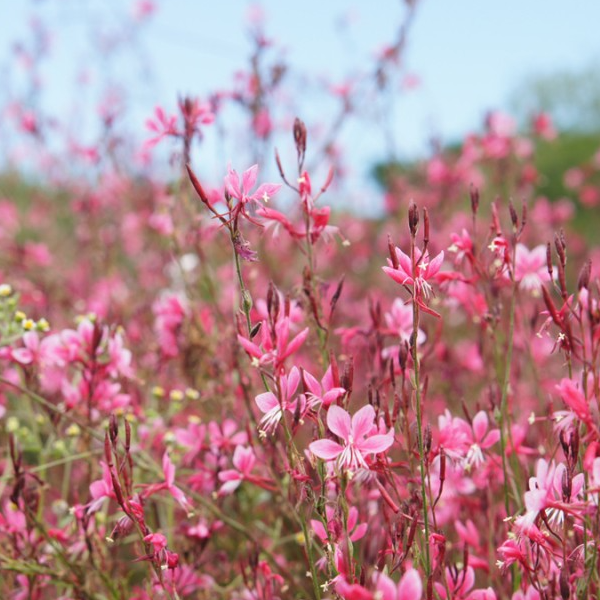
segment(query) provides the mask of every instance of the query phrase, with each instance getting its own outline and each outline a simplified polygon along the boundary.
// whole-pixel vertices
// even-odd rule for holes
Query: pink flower
[[[310,523],[317,537],[325,544],[328,542],[328,530],[334,542],[337,541],[340,533],[336,532],[335,511],[332,507],[326,505],[327,532],[321,521],[311,519]],[[366,522],[357,526],[359,513],[357,507],[353,506],[348,510],[347,527],[349,534],[349,539],[354,542],[363,538],[367,531],[368,526]]]
[[[330,365],[320,383],[317,379],[308,372],[304,370],[303,378],[306,388],[308,388],[307,397],[309,407],[314,407],[321,403],[323,407],[327,407],[344,395],[347,391],[343,388],[334,384],[331,367]]]
[[[153,546],[155,554],[158,554],[162,550],[167,547],[167,539],[163,534],[159,533],[150,533],[144,537],[144,541],[149,544]]]
[[[550,281],[550,276],[547,269],[546,246],[540,245],[530,251],[522,244],[517,244],[515,251],[515,281],[519,282],[519,287],[531,292],[534,295],[539,295],[543,283]]]
[[[175,473],[175,467],[170,458],[167,452],[165,452],[162,461],[163,471],[166,483],[166,488],[185,511],[187,512],[188,516],[193,514],[193,507],[186,497],[182,490],[177,487],[174,483]]]
[[[535,134],[539,136],[543,139],[549,141],[554,139],[557,135],[550,116],[546,113],[540,111],[533,119],[533,129]]]
[[[382,574],[378,577],[376,587],[377,592],[376,596],[381,600],[420,600],[423,591],[422,582],[419,573],[414,568],[410,568],[405,573],[397,585],[387,575]]]
[[[290,372],[289,376],[281,375],[279,386],[280,390],[280,399],[272,392],[266,392],[258,395],[255,399],[257,405],[264,414],[259,424],[261,430],[267,433],[272,433],[277,426],[282,417],[285,410],[294,412],[296,408],[296,401],[291,401],[298,387],[300,380],[300,374],[297,367],[293,367]]]
[[[226,191],[229,196],[238,200],[242,206],[251,201],[257,202],[261,201],[267,203],[281,188],[281,184],[272,184],[268,183],[260,185],[255,192],[251,194],[251,189],[255,186],[258,172],[258,165],[254,165],[243,173],[241,184],[237,172],[230,167],[224,181]]]
[[[11,351],[12,359],[17,362],[23,365],[27,365],[36,361],[40,355],[40,341],[37,333],[33,331],[29,331],[24,334],[22,339],[24,346],[23,348],[16,348]]]
[[[435,316],[440,316],[425,304],[425,301],[429,300],[433,294],[433,289],[429,280],[434,280],[438,274],[444,258],[444,251],[440,252],[434,259],[430,260],[427,252],[422,258],[419,249],[415,249],[415,265],[412,264],[411,258],[396,246],[395,251],[398,268],[394,267],[391,259],[388,259],[388,266],[383,268],[384,272],[395,281],[401,285],[412,287],[415,298],[419,306],[426,312]]]
[[[91,514],[98,511],[100,509],[105,498],[115,498],[115,494],[113,490],[113,485],[110,470],[106,463],[99,461],[103,472],[102,479],[98,480],[92,482],[89,487],[92,500],[87,507],[87,513]]]
[[[278,321],[274,328],[272,336],[268,325],[264,321],[261,330],[261,344],[262,348],[253,342],[238,334],[238,340],[245,350],[252,358],[256,362],[257,366],[267,364],[274,362],[276,370],[281,369],[286,358],[293,354],[301,347],[308,336],[309,331],[308,327],[303,330],[290,340],[290,321],[289,317],[284,317]]]
[[[252,447],[245,448],[241,446],[237,446],[234,451],[233,462],[235,469],[227,470],[220,472],[218,476],[220,481],[224,482],[219,491],[219,495],[225,495],[230,494],[237,489],[244,479],[248,479],[255,464],[256,458]]]
[[[145,142],[145,147],[150,148],[156,145],[166,136],[176,136],[180,134],[177,128],[177,115],[167,115],[163,108],[157,105],[154,112],[154,119],[146,119],[146,127],[151,131],[155,133],[155,137],[150,139]]]
[[[338,459],[338,465],[342,468],[348,469],[369,468],[364,455],[385,452],[393,443],[394,439],[392,429],[385,435],[378,434],[370,435],[374,428],[375,412],[371,405],[367,405],[361,409],[351,418],[348,412],[340,407],[334,405],[329,408],[327,415],[327,427],[344,442],[343,446],[329,439],[323,439],[312,442],[309,446],[310,451],[316,456],[326,461]]]
[[[398,336],[400,341],[409,341],[412,334],[413,320],[413,311],[411,306],[403,302],[400,298],[396,298],[393,303],[390,311],[385,314],[385,318],[386,324],[391,333]],[[417,335],[417,345],[421,345],[426,339],[425,333],[419,328]]]
[[[469,468],[473,465],[477,466],[485,461],[482,450],[488,449],[500,440],[500,433],[499,429],[494,429],[488,432],[489,424],[487,414],[483,411],[479,411],[473,419],[472,427],[473,431],[471,446],[468,451],[465,460],[465,468]]]
[[[563,463],[556,465],[553,460],[550,464],[545,459],[539,459],[536,468],[536,476],[529,479],[529,490],[524,495],[526,514],[517,518],[516,522],[517,528],[526,533],[533,527],[540,512],[545,509],[548,521],[561,523],[564,517],[564,510],[568,508],[567,503],[578,496],[583,487],[585,476],[581,473],[572,478],[570,497],[563,500],[563,482],[567,469]]]
[[[563,378],[560,383],[556,387],[565,403],[577,416],[581,420],[586,423],[591,423],[591,416],[589,403],[586,399],[583,393],[576,384],[576,383],[567,378]]]

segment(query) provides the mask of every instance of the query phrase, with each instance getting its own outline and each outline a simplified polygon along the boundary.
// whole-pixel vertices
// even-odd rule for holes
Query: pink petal
[[[487,415],[484,411],[480,411],[474,416],[472,424],[476,442],[479,443],[482,441],[488,429],[489,423]]]
[[[322,387],[327,390],[333,389],[334,385],[332,370],[331,364],[326,371],[321,382]]]
[[[381,600],[397,600],[397,589],[395,583],[386,575],[382,573],[377,580],[376,588],[377,592],[381,595]]]
[[[356,412],[352,418],[352,424],[351,428],[353,436],[356,442],[370,433],[373,427],[375,416],[375,412],[373,408],[370,404],[368,404]]]
[[[353,506],[349,509],[348,513],[347,522],[347,528],[350,532],[355,527],[358,519],[358,509],[354,506]]]
[[[241,481],[242,479],[241,474],[237,470],[233,469],[228,469],[230,470],[225,470],[218,473],[218,477],[220,481],[226,482],[231,481]]]
[[[19,348],[12,350],[11,355],[12,353],[12,358],[21,364],[25,365],[30,364],[33,360],[33,354],[29,349],[25,348]]]
[[[377,454],[386,451],[393,443],[395,441],[392,433],[384,435],[375,435],[368,438],[358,444],[356,444],[361,453],[365,454],[372,453]]]
[[[321,386],[317,379],[306,370],[303,373],[303,380],[310,393],[318,397],[320,397],[322,391]]]
[[[310,522],[314,532],[321,541],[325,542],[327,539],[327,533],[323,525],[320,521],[316,520],[311,520]]]
[[[223,484],[219,490],[218,494],[222,496],[223,495],[227,495],[232,493],[238,488],[241,483],[241,479],[236,480],[231,480],[227,481]]]
[[[346,389],[339,387],[337,388],[333,388],[324,394],[322,398],[323,404],[326,408],[328,406],[346,393]]]
[[[244,172],[242,178],[242,194],[248,194],[255,185],[257,178],[258,170],[258,166],[259,165],[255,164]]]
[[[256,200],[263,201],[266,195],[269,200],[281,189],[281,184],[274,184],[266,183],[260,185],[254,194],[252,194],[251,199]]]
[[[258,395],[255,399],[255,401],[259,408],[264,414],[276,407],[279,407],[279,402],[276,396],[271,392],[266,392]]]
[[[441,251],[435,258],[431,260],[428,266],[428,270],[427,271],[428,277],[432,277],[436,275],[440,269],[444,259],[444,251]]]
[[[367,531],[368,527],[369,526],[365,523],[361,523],[363,524],[358,525],[354,531],[350,536],[350,540],[354,542],[359,540],[363,538]]]
[[[300,373],[297,367],[294,366],[291,370],[288,376],[287,381],[287,388],[285,391],[285,395],[286,399],[291,398],[296,391],[298,387],[300,380]]]
[[[167,452],[165,452],[163,456],[162,463],[163,471],[166,482],[168,487],[170,487],[174,484],[175,468]]]
[[[297,351],[303,344],[307,337],[309,332],[309,328],[307,327],[294,338],[287,347],[283,354],[279,358],[280,361],[282,361],[289,356]]]
[[[329,430],[345,441],[347,442],[351,433],[352,425],[349,413],[340,407],[334,405],[329,408],[327,415],[327,423]]]
[[[403,271],[395,269],[391,267],[385,267],[385,265],[382,269],[385,273],[395,281],[401,285],[408,284],[412,284],[412,278],[407,276]]]
[[[489,448],[498,442],[500,438],[500,433],[499,429],[494,429],[487,434],[485,438],[480,445],[483,450]]]
[[[172,496],[178,503],[186,512],[191,512],[193,507],[190,503],[182,490],[175,486],[170,486],[169,490]]]
[[[241,446],[237,446],[234,452],[233,460],[233,464],[242,474],[248,475],[254,466],[256,459],[252,448],[245,448]]]
[[[398,260],[401,271],[402,270],[408,275],[412,275],[413,270],[412,267],[412,262],[410,256],[404,253],[400,248],[396,247],[396,256]]]
[[[239,179],[238,175],[235,170],[233,170],[230,168],[227,175],[224,180],[226,190],[229,195],[234,198],[239,199],[242,197],[239,186]]]
[[[341,454],[343,450],[342,446],[331,440],[326,439],[322,439],[311,443],[309,446],[309,450],[316,456],[326,461],[335,459]]]
[[[403,575],[398,587],[398,600],[418,600],[421,598],[423,589],[421,579],[418,572],[415,569],[411,568]]]
[[[244,337],[238,334],[237,338],[239,342],[247,353],[256,358],[262,358],[262,353],[259,347]]]

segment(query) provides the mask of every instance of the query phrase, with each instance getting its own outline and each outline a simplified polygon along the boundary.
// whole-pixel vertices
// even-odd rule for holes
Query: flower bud
[[[417,205],[411,201],[408,212],[409,228],[412,237],[415,236],[418,228],[419,220],[419,213]]]

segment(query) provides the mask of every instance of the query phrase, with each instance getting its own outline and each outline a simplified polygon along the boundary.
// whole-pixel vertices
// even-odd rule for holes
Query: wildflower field
[[[390,82],[402,74],[401,59],[413,2],[408,2],[409,15],[362,80],[326,89],[339,117],[325,124],[288,109],[285,73],[259,20],[251,28],[255,49],[248,68],[228,87],[205,97],[183,96],[147,115],[142,140],[123,140],[119,126],[121,104],[108,100],[97,108],[99,138],[85,145],[32,105],[14,99],[2,112],[20,142],[10,167],[0,177],[0,597],[8,600],[295,599],[393,600],[576,600],[600,595],[600,298],[599,271],[600,139],[581,160],[559,166],[545,159],[566,138],[541,111],[521,128],[505,113],[491,112],[478,131],[409,165],[391,161],[376,168],[382,210],[372,215],[344,209],[344,147],[336,145],[342,122],[361,118],[359,96],[390,94]],[[238,110],[234,121],[250,141],[216,167],[207,168],[203,153],[213,136],[226,136],[230,108]],[[45,37],[39,25],[32,46],[18,50],[29,60],[32,82]],[[138,3],[140,22],[152,12],[152,3]]]

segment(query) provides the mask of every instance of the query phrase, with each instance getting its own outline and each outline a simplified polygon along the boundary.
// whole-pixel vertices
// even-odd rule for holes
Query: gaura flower
[[[439,317],[438,313],[429,308],[426,303],[434,293],[430,281],[435,280],[438,274],[444,258],[444,251],[440,252],[436,257],[430,260],[428,251],[422,257],[419,249],[415,249],[414,265],[410,257],[397,247],[395,249],[397,269],[389,258],[388,260],[388,266],[382,269],[388,276],[401,285],[412,288],[415,299],[418,305],[426,312]]]
[[[346,469],[369,468],[364,456],[371,454],[377,454],[386,451],[392,444],[394,440],[392,429],[386,434],[371,434],[374,428],[375,412],[371,405],[365,406],[351,417],[349,413],[336,405],[329,407],[327,415],[327,423],[329,430],[339,437],[344,443],[343,445],[329,439],[323,439],[312,442],[309,446],[310,451],[316,456],[326,461],[337,459],[340,468]]]

